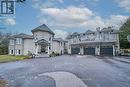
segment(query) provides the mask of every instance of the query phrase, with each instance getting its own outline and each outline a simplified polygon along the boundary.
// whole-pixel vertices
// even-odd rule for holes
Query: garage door
[[[95,55],[95,48],[84,48],[84,54],[87,55]]]
[[[111,47],[101,47],[100,51],[100,55],[113,55],[113,48]]]
[[[80,48],[71,48],[71,54],[79,54],[80,50]]]

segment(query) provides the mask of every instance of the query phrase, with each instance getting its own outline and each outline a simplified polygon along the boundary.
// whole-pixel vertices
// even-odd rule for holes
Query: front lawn
[[[30,57],[26,56],[18,56],[6,55],[0,55],[0,63],[8,62],[21,60],[26,59],[30,59]]]

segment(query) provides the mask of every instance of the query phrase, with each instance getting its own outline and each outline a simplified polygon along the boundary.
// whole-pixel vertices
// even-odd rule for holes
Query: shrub
[[[8,54],[8,46],[0,45],[0,55],[3,55]]]
[[[53,51],[49,56],[52,57],[59,56],[60,54],[56,52]]]

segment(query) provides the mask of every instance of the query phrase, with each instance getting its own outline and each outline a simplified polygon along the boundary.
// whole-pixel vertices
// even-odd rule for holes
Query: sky
[[[60,37],[65,38],[69,33],[76,32],[84,32],[87,30],[96,30],[96,28],[100,27],[101,29],[105,27],[112,26],[116,29],[120,29],[119,28],[126,20],[130,15],[130,0],[26,0],[26,2],[24,3],[16,3],[16,9],[14,17],[0,17],[0,27],[5,27],[2,29],[0,29],[1,32],[5,32],[20,33],[32,34],[31,31],[33,29],[41,25],[42,24],[46,24],[51,30],[55,32],[55,37]]]

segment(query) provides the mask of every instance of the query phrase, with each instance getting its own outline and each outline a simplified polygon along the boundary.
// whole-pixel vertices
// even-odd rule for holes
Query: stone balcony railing
[[[106,40],[99,39],[95,40],[80,40],[82,41],[78,40],[69,42],[72,44],[76,44],[87,43],[97,43],[110,42],[117,42],[117,39],[112,39]]]

